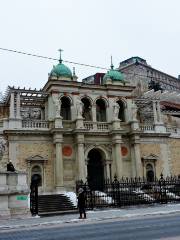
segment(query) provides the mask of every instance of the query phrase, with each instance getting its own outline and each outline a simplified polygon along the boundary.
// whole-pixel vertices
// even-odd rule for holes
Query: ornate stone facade
[[[7,112],[1,109],[8,109],[9,115],[1,116],[0,121],[4,123],[0,128],[0,152],[1,160],[7,148],[6,161],[11,160],[17,170],[25,171],[28,176],[28,184],[30,185],[32,174],[38,174],[41,179],[40,191],[47,193],[75,189],[75,182],[80,179],[85,180],[96,178],[98,179],[113,178],[116,174],[119,178],[124,177],[135,177],[142,176],[146,177],[151,170],[155,176],[159,177],[162,171],[164,175],[179,174],[180,166],[178,159],[179,154],[180,134],[178,124],[171,128],[173,118],[167,110],[161,103],[159,92],[149,97],[145,96],[140,98],[134,96],[135,85],[123,79],[117,80],[118,75],[114,69],[111,69],[111,74],[106,75],[106,82],[100,85],[77,82],[77,77],[73,76],[54,75],[50,75],[47,82],[41,91],[17,88],[10,88],[5,101],[1,103],[0,112]],[[176,110],[176,121],[177,123],[180,115]],[[6,146],[2,136],[6,136],[7,145]]]

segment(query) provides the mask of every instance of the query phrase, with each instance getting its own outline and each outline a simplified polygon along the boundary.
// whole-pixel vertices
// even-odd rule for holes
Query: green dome
[[[110,78],[111,80],[118,81],[123,81],[124,79],[124,75],[120,72],[116,70],[114,70],[113,68],[111,69],[104,75],[103,80],[104,81],[105,81]]]
[[[71,78],[72,77],[72,73],[70,69],[65,65],[60,62],[60,63],[55,66],[53,66],[53,68],[50,74],[50,76],[63,77],[67,77]]]

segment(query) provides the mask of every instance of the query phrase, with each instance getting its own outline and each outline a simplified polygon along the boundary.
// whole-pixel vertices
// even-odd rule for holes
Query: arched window
[[[124,103],[120,100],[117,101],[117,102],[119,105],[120,106],[118,118],[119,119],[123,122],[125,122],[125,110]]]
[[[64,96],[64,97],[61,98],[61,115],[64,121],[65,120],[71,120],[71,106],[69,98]]]
[[[82,100],[80,101],[82,101],[84,106],[83,107],[83,114],[82,115],[85,121],[92,121],[92,117],[91,104],[88,98],[82,98]]]
[[[36,165],[32,167],[31,174],[31,181],[34,180],[38,180],[39,184],[37,185],[42,186],[42,174],[41,167],[37,165]]]
[[[106,119],[106,105],[104,100],[102,99],[98,99],[96,102],[96,120],[99,122],[104,122],[108,121]]]
[[[147,181],[151,182],[154,181],[154,170],[152,164],[148,163],[146,166],[146,175]]]

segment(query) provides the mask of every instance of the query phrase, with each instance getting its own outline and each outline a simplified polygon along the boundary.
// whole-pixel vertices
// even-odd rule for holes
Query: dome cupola
[[[59,77],[72,78],[72,73],[70,69],[65,65],[62,63],[63,61],[61,57],[61,51],[62,51],[60,48],[59,52],[60,50],[60,56],[59,63],[55,66],[53,66],[53,68],[50,73],[50,78],[51,76],[54,77]]]
[[[113,82],[118,81],[122,81],[123,83],[124,79],[124,75],[119,71],[115,70],[113,65],[112,62],[112,57],[111,59],[111,69],[104,75],[103,79],[103,83],[105,83],[108,81],[106,80],[111,80]]]

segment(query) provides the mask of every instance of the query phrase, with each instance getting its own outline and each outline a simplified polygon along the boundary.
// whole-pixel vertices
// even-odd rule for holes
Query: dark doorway
[[[88,183],[92,191],[93,190],[98,190],[103,191],[104,175],[104,169],[102,156],[100,151],[96,149],[93,149],[89,152],[88,157],[89,159],[87,168],[88,170]]]
[[[154,181],[154,173],[153,166],[151,164],[147,164],[146,167],[146,173],[147,181],[152,182]]]

